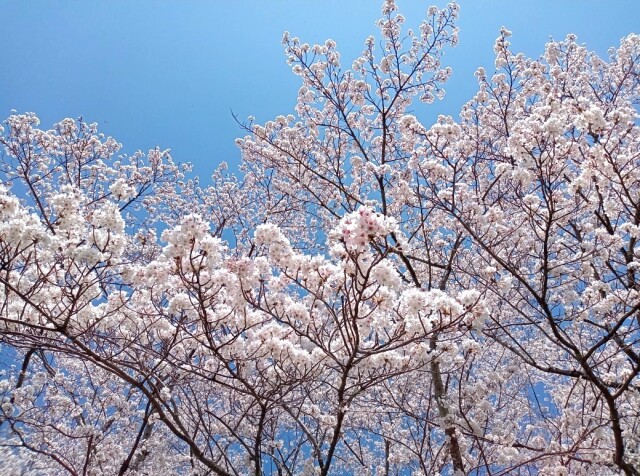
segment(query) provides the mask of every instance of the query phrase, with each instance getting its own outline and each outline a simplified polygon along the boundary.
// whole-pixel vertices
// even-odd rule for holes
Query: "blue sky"
[[[173,0],[64,0],[0,0],[0,47],[3,69],[0,75],[0,116],[7,117],[12,109],[37,112],[46,128],[62,118],[82,116],[88,122],[99,122],[101,131],[117,139],[128,153],[156,146],[171,148],[176,161],[194,163],[194,172],[206,180],[215,166],[223,161],[233,164],[240,160],[233,140],[243,134],[231,116],[231,110],[242,118],[253,115],[261,122],[293,111],[299,82],[286,65],[280,42],[285,29],[309,43],[335,39],[345,66],[361,52],[365,37],[376,32],[375,21],[379,16],[380,0],[267,0]],[[473,95],[476,85],[473,72],[481,65],[493,71],[493,43],[502,24],[513,31],[512,48],[533,57],[539,57],[548,38],[561,39],[571,32],[602,56],[626,34],[640,30],[640,2],[633,0],[594,1],[576,0],[460,0],[460,44],[444,58],[454,71],[445,100],[418,111],[433,117],[439,113],[456,115],[459,107]],[[409,26],[417,26],[430,4],[445,5],[437,1],[397,0]]]

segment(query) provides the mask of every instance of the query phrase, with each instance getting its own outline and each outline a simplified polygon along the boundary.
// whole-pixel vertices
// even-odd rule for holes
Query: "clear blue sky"
[[[0,76],[0,117],[5,118],[12,110],[37,112],[44,128],[63,118],[83,116],[87,122],[99,122],[101,131],[117,139],[128,153],[153,147],[171,148],[176,161],[194,163],[194,172],[206,180],[215,166],[222,161],[237,163],[240,157],[233,140],[242,133],[231,117],[231,110],[243,118],[252,114],[261,122],[292,112],[299,82],[286,65],[280,42],[284,29],[310,43],[332,38],[337,41],[345,67],[361,52],[365,37],[376,32],[375,21],[379,16],[380,0],[233,0],[63,0],[0,0],[0,50],[2,54],[2,72]],[[441,113],[456,115],[459,107],[471,97],[477,87],[472,73],[481,65],[493,71],[493,43],[502,24],[513,31],[513,49],[538,58],[550,36],[559,40],[572,33],[602,56],[626,34],[640,30],[640,0],[589,1],[585,0],[461,0],[460,45],[446,54],[445,62],[455,70],[445,101],[432,105],[426,115]],[[397,0],[409,26],[417,26],[430,4],[444,5],[442,1]]]

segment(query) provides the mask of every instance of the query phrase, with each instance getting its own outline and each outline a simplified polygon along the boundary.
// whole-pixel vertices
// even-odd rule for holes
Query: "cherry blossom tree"
[[[535,61],[511,52],[506,28],[495,42],[495,74],[477,70],[478,92],[456,118],[442,116],[430,127],[419,120],[422,102],[434,108],[452,71],[442,64],[442,52],[457,43],[457,5],[430,9],[417,31],[406,30],[393,0],[384,1],[378,38],[367,38],[362,56],[344,68],[334,41],[311,46],[285,32],[283,43],[289,64],[302,81],[295,112],[266,123],[243,122],[241,173],[236,178],[220,166],[206,187],[161,149],[126,156],[116,141],[99,134],[95,125],[67,119],[44,131],[34,114],[13,115],[3,124],[0,199],[0,319],[3,352],[17,363],[0,381],[0,442],[8,474],[257,474],[640,474],[640,310],[637,249],[640,238],[640,131],[637,124],[640,83],[640,36],[627,36],[606,60],[588,52],[573,36],[546,45],[544,57]]]

